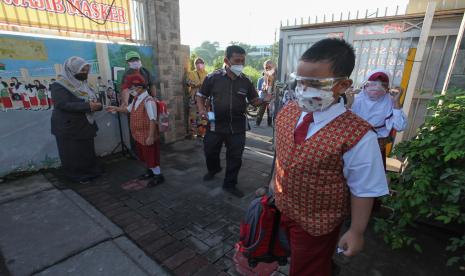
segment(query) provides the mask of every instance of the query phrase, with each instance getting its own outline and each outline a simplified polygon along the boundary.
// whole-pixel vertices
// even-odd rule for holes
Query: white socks
[[[151,168],[151,170],[153,173],[153,174],[157,175],[161,174],[161,171],[160,166],[158,166],[154,168]]]

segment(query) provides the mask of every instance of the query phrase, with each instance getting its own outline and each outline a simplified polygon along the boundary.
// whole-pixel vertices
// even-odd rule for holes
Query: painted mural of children
[[[37,95],[39,102],[40,107],[43,109],[48,109],[49,107],[47,97],[47,88],[38,80],[34,80],[34,85],[37,91]]]
[[[31,84],[30,84],[25,87],[26,89],[30,104],[31,104],[31,109],[37,110],[39,107],[39,101],[37,97],[37,91],[35,87]]]
[[[24,108],[23,103],[21,96],[17,91],[15,82],[10,82],[8,87],[8,91],[11,97],[14,109],[20,109]]]
[[[4,110],[10,109],[13,107],[9,92],[8,91],[8,86],[6,82],[2,81],[0,83],[0,96],[2,104],[2,110],[6,111]]]
[[[15,93],[17,93],[20,97],[22,104],[23,108],[27,110],[28,110],[32,107],[31,106],[27,92],[25,87],[16,77],[12,77],[10,80],[10,86],[14,87]]]
[[[4,111],[13,108],[13,103],[8,90],[8,85],[5,81],[4,82],[0,76],[0,96],[2,104],[2,108]]]

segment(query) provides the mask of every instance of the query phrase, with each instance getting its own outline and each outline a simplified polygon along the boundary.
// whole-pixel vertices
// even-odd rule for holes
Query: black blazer
[[[85,113],[90,112],[91,111],[89,103],[75,96],[67,89],[58,83],[54,83],[50,86],[52,98],[54,103],[54,108],[51,119],[51,131],[53,135],[70,139],[86,139],[95,137],[98,129],[96,123],[90,124],[87,119]]]

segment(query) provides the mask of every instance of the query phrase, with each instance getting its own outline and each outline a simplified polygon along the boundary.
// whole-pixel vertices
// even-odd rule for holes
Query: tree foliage
[[[395,213],[388,219],[376,219],[375,229],[383,234],[385,241],[395,248],[413,246],[416,250],[421,251],[421,246],[415,243],[415,237],[408,229],[418,221],[432,220],[447,225],[451,225],[463,229],[465,225],[465,90],[452,89],[444,96],[437,97],[429,106],[429,116],[415,138],[401,143],[394,148],[394,153],[402,158],[408,158],[408,163],[404,172],[400,175],[394,175],[391,180],[391,189],[396,192],[390,197],[384,198],[384,204],[393,209]],[[452,252],[457,256],[449,259],[448,265],[459,263],[465,264],[465,235],[451,238],[450,243],[446,249]],[[441,100],[442,104],[438,105]]]
[[[193,61],[198,57],[203,58],[206,64],[206,69],[209,73],[214,70],[222,68],[224,57],[224,50],[219,49],[219,43],[217,42],[204,41],[200,46],[194,49],[191,55],[191,69],[194,69]],[[267,60],[271,59],[276,65],[278,60],[279,50],[278,43],[274,43],[271,47],[272,56],[255,56],[247,54],[246,59],[246,66],[244,69],[244,73],[252,80],[255,85],[263,70],[263,63]],[[248,53],[257,51],[257,47],[240,42],[232,41],[229,44],[241,46]]]

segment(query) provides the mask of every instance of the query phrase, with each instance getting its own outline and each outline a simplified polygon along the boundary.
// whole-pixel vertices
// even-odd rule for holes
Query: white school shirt
[[[371,101],[363,89],[359,94],[356,95],[351,109],[355,113],[370,123],[375,128],[378,138],[383,138],[388,137],[390,132],[393,128],[397,131],[403,131],[407,126],[407,119],[405,113],[400,109],[394,109],[393,106],[392,97],[388,94],[384,95],[384,97],[378,101]]]
[[[156,105],[154,101],[144,101],[149,95],[147,91],[145,91],[145,92],[139,95],[135,104],[135,109],[137,109],[143,100],[145,106],[146,112],[150,120],[157,120],[157,109]],[[127,108],[128,112],[131,112],[132,110],[133,103],[130,103]]]
[[[389,193],[381,154],[376,135],[373,131],[368,131],[359,142],[343,155],[343,173],[352,194],[358,197],[377,197],[385,195]],[[347,110],[342,103],[338,103],[331,106],[326,110],[321,112],[317,111],[313,113],[314,122],[310,124],[306,139],[308,139],[317,132],[337,117]],[[302,112],[296,127],[301,123],[307,112]]]

